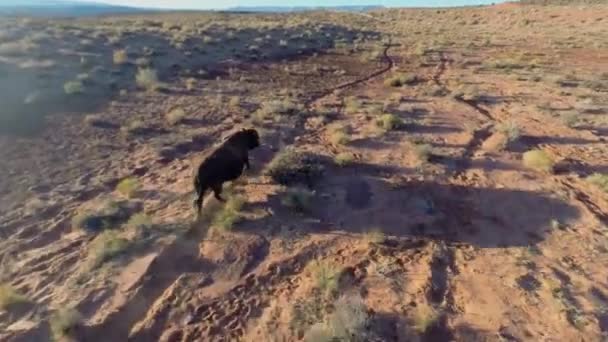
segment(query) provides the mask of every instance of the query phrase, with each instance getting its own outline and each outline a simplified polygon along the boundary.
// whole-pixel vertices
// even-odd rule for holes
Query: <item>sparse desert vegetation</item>
[[[376,8],[359,11],[322,10],[284,13],[134,11],[98,16],[55,17],[12,15],[0,19],[0,196],[0,335],[2,341],[46,340],[105,341],[454,341],[601,341],[606,335],[608,228],[608,135],[607,104],[608,6],[598,1],[533,0],[484,6],[448,8]],[[208,188],[200,218],[192,206],[197,163],[234,131],[250,127],[259,131],[261,145],[249,153],[249,166],[236,181],[225,185],[221,203]],[[241,164],[245,160],[239,151],[232,151]]]

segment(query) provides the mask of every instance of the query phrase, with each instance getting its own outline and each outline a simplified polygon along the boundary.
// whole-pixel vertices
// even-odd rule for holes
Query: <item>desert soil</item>
[[[84,57],[104,64],[112,87],[90,86],[91,91],[69,97],[77,113],[66,113],[59,102],[45,107],[36,130],[3,130],[0,139],[0,242],[1,280],[28,300],[0,311],[0,339],[7,341],[49,341],[54,313],[70,306],[83,316],[68,337],[78,341],[312,341],[312,327],[333,331],[340,301],[363,302],[362,323],[341,336],[341,340],[384,341],[601,341],[608,338],[608,193],[586,180],[591,174],[608,174],[608,6],[537,7],[510,4],[466,9],[387,9],[364,14],[326,13],[275,15],[179,14],[50,21],[16,20],[22,30],[47,27],[48,36],[37,41],[41,50],[26,55],[0,54],[4,79],[17,74],[16,90],[43,68],[46,79],[66,75],[60,63],[81,63]],[[252,169],[230,187],[245,200],[237,222],[221,230],[209,219],[196,220],[192,207],[192,172],[202,154],[232,130],[252,125],[261,131],[263,146],[251,152]],[[286,190],[263,171],[273,157],[288,147],[315,155],[325,172],[312,184],[312,199],[304,212],[296,212],[282,201]],[[76,228],[74,217],[109,201],[127,203],[127,218],[140,211],[151,221],[141,233],[125,219],[113,225],[130,247],[92,268],[97,232]],[[151,55],[164,87],[156,92],[143,91],[132,85],[136,66],[112,66],[112,51],[123,46],[132,61],[145,45],[162,53]],[[154,36],[199,26],[185,36],[232,29],[235,37],[209,45],[184,37],[177,48]],[[550,173],[523,165],[523,153],[540,148],[556,163]],[[65,61],[50,49],[60,31],[81,43],[65,48]],[[296,111],[258,116],[266,103],[295,102]],[[126,176],[137,180],[141,188],[129,197],[115,188]],[[400,119],[394,129],[382,129],[376,122],[384,112]],[[177,107],[183,109],[187,118],[172,126],[164,116]],[[209,197],[204,210],[211,215],[226,209]],[[25,37],[13,24],[1,41]],[[410,79],[402,86],[390,86],[386,80],[405,75]],[[117,42],[103,43],[117,27],[123,31]],[[283,31],[294,32],[290,38],[277,49]],[[338,154],[352,159],[345,166],[335,163]],[[346,142],[334,139],[338,128],[347,133]],[[62,94],[64,78],[54,86]],[[137,120],[139,129],[124,129]],[[39,66],[51,58],[54,66]]]

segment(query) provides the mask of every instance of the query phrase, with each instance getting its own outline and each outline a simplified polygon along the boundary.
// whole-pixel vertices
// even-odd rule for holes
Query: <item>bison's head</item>
[[[260,146],[260,140],[258,132],[254,129],[243,129],[242,131],[247,141],[247,145],[249,149],[254,149]]]

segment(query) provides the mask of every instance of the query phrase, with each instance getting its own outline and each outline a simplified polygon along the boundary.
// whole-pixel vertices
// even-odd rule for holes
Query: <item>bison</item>
[[[240,177],[244,168],[250,169],[249,158],[249,151],[260,146],[260,140],[258,132],[254,129],[243,129],[227,137],[221,144],[210,152],[199,165],[194,181],[194,186],[197,196],[194,201],[194,205],[198,215],[200,215],[204,194],[210,188],[214,193],[214,197],[221,202],[226,202],[221,196],[223,182],[232,181]]]

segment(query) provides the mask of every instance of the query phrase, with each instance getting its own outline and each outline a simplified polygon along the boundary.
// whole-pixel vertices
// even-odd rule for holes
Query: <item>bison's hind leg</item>
[[[226,200],[221,197],[222,189],[222,183],[218,183],[211,186],[212,191],[213,189],[214,195],[214,196],[218,201],[222,202],[226,202]]]
[[[202,208],[202,204],[203,202],[204,196],[206,189],[204,188],[197,188],[197,192],[196,197],[193,202],[193,205],[196,211],[197,215],[199,215],[200,216]]]

